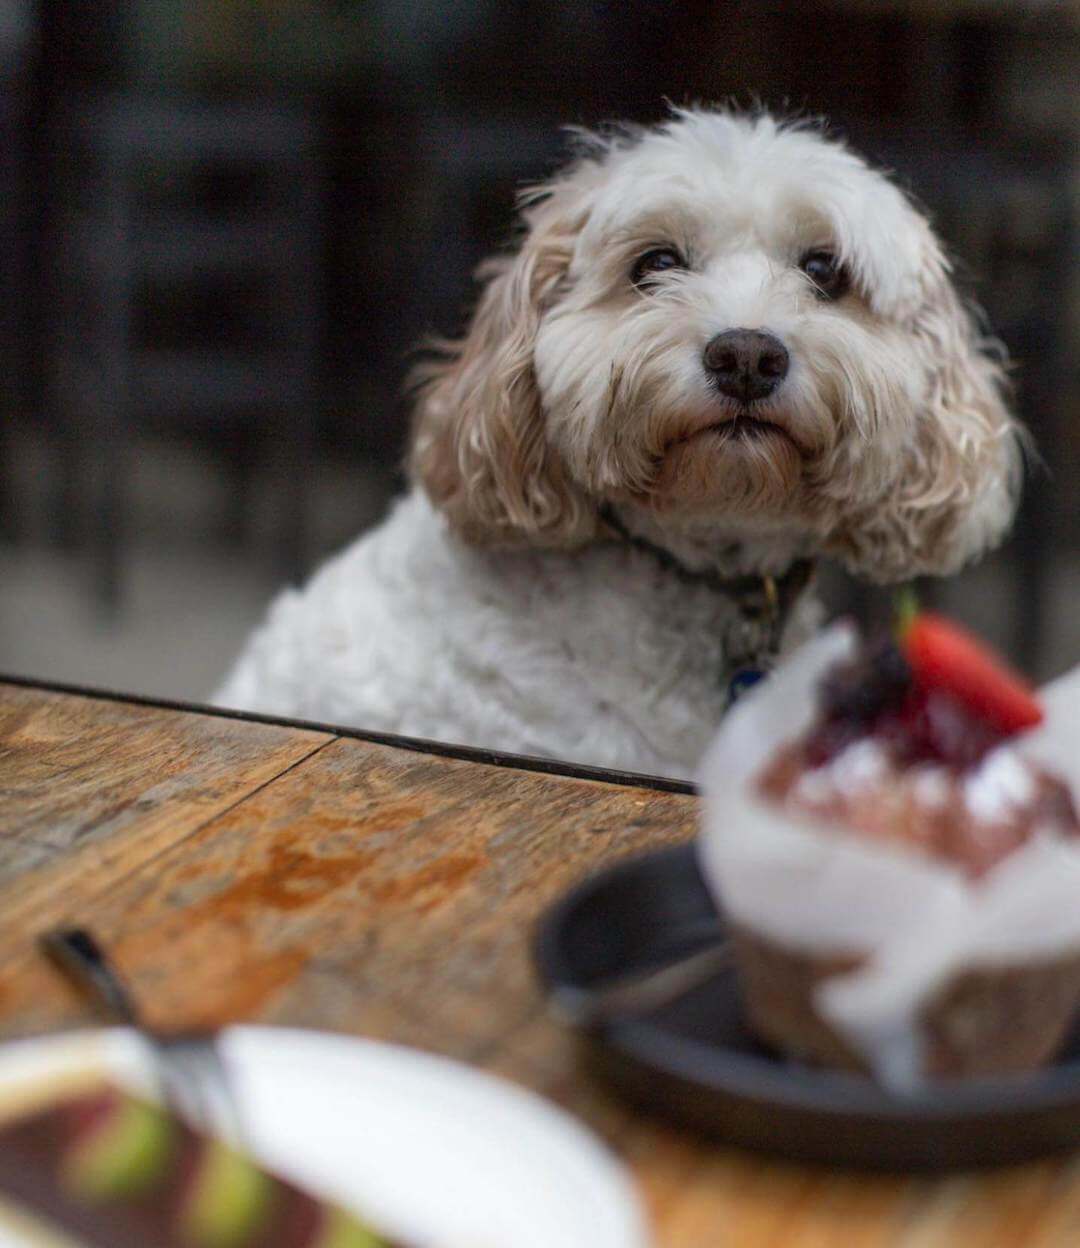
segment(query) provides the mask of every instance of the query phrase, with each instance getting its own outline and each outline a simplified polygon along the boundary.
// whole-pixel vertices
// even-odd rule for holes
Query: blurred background
[[[666,101],[734,99],[829,116],[835,130],[895,173],[928,209],[956,258],[962,285],[980,300],[1015,359],[1019,403],[1047,465],[1033,475],[1016,535],[998,555],[935,594],[1041,676],[1080,661],[1080,258],[1076,242],[1080,172],[1080,10],[1069,0],[681,0],[191,0],[0,0],[0,354],[0,671],[192,700],[206,698],[274,591],[379,518],[396,489],[407,421],[398,395],[410,348],[423,333],[460,328],[476,261],[511,236],[514,188],[551,171],[561,158],[561,125],[661,118]],[[857,590],[832,574],[828,591],[837,606],[856,600]]]

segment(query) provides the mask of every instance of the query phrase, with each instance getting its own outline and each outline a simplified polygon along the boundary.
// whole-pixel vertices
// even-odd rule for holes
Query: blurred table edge
[[[317,732],[399,749],[555,776],[596,781],[614,785],[696,796],[697,788],[693,783],[673,778],[572,763],[540,756],[522,755],[480,747],[370,730],[358,727],[263,714],[211,704],[164,698],[152,695],[0,672],[0,687],[7,685],[112,702],[211,716],[238,721]]]

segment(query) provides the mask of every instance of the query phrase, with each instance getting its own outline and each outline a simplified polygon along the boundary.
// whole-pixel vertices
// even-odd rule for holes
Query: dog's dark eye
[[[835,254],[822,248],[807,252],[801,259],[799,266],[808,276],[822,298],[833,300],[840,298],[850,288],[850,277],[846,268]]]
[[[686,268],[685,261],[678,251],[669,247],[651,249],[639,257],[635,262],[631,272],[631,280],[635,286],[648,286],[651,276],[668,270]]]

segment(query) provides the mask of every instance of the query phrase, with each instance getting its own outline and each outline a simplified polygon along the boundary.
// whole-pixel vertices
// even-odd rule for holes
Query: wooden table
[[[365,739],[316,727],[288,725],[14,683],[0,683],[0,1038],[22,1036],[85,1024],[86,1011],[33,952],[33,934],[64,919],[91,923],[112,946],[141,997],[162,1023],[221,1023],[244,1020],[317,1027],[383,1038],[446,1054],[521,1082],[571,1109],[611,1143],[637,1178],[662,1248],[912,1248],[1080,1245],[1080,1172],[1073,1158],[945,1180],[858,1176],[794,1166],[720,1148],[637,1116],[582,1078],[572,1039],[545,1016],[527,952],[534,918],[580,876],[625,854],[688,839],[696,831],[696,798],[683,792],[556,773]]]

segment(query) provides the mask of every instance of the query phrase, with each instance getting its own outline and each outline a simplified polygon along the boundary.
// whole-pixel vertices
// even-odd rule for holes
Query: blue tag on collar
[[[755,667],[744,667],[737,670],[730,679],[728,690],[729,705],[734,704],[744,693],[755,685],[767,675],[765,670]]]

